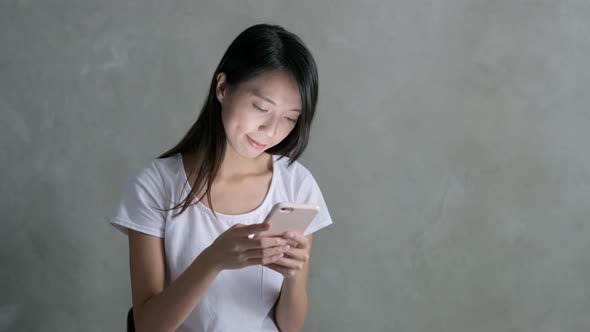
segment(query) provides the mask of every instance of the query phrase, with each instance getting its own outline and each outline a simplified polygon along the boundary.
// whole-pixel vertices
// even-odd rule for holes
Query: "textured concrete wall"
[[[113,214],[124,181],[142,165],[177,142],[197,116],[212,73],[228,43],[244,28],[258,22],[278,23],[300,35],[313,51],[320,69],[320,103],[310,145],[302,160],[319,180],[335,223],[316,235],[309,286],[310,310],[305,331],[574,332],[590,330],[590,110],[590,4],[587,0],[307,1],[67,1],[1,0],[0,5],[0,115],[1,177],[0,331],[123,331],[130,300],[126,238],[109,227],[105,220]]]

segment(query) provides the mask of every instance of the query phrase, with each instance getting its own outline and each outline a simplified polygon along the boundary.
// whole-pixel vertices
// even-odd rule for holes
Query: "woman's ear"
[[[216,78],[217,82],[216,89],[216,96],[218,100],[222,105],[223,103],[224,98],[227,94],[227,89],[226,74],[222,72],[219,72]]]

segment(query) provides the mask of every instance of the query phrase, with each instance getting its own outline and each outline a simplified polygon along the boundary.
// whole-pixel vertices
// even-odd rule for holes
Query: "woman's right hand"
[[[273,263],[280,259],[285,251],[289,249],[286,239],[279,237],[260,237],[259,234],[270,229],[270,224],[266,223],[260,223],[251,225],[236,224],[220,235],[210,246],[205,249],[206,254],[210,257],[212,263],[218,270],[237,269],[252,265],[263,265]]]

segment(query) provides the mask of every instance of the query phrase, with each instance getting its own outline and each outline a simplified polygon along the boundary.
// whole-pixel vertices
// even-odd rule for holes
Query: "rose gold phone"
[[[271,229],[267,231],[260,233],[260,236],[282,236],[286,232],[291,231],[295,231],[303,234],[309,225],[320,210],[319,206],[314,204],[291,203],[287,202],[280,202],[275,204],[263,222],[271,223]],[[292,245],[296,243],[288,239],[288,243]]]

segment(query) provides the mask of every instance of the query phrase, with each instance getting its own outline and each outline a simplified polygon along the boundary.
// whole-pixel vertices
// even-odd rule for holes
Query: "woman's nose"
[[[278,120],[277,122],[276,117],[272,116],[274,117],[270,117],[260,125],[259,130],[261,132],[267,133],[266,134],[266,136],[273,138],[276,134],[277,129],[278,125]]]

